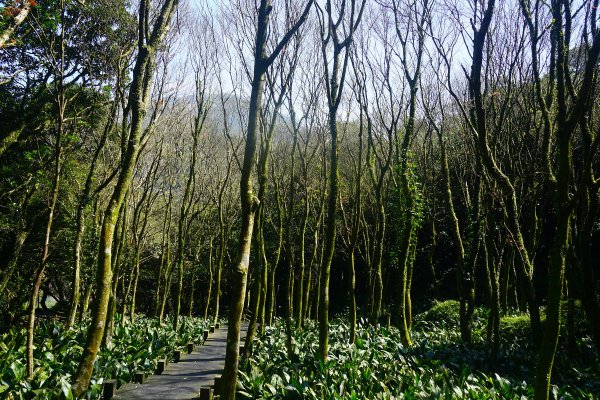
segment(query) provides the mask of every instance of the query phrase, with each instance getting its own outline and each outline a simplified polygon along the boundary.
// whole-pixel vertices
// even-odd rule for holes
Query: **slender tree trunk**
[[[275,257],[272,266],[269,270],[269,276],[268,278],[269,282],[265,307],[267,312],[266,320],[266,324],[270,326],[273,324],[273,318],[275,317],[276,309],[276,290],[275,283],[276,271],[279,264],[281,252],[283,244],[284,230],[282,199],[281,198],[280,189],[278,181],[275,178],[275,191],[277,206],[277,219],[278,223],[277,228],[278,238],[277,247],[275,253]]]
[[[293,138],[291,154],[290,175],[288,193],[288,201],[285,225],[286,226],[285,258],[287,267],[286,286],[285,284],[286,294],[286,308],[285,313],[286,341],[288,356],[291,357],[292,353],[292,318],[294,314],[294,298],[295,252],[294,253],[295,241],[294,234],[296,230],[294,224],[294,215],[296,195],[295,157],[296,149],[298,145],[298,136],[296,131]]]
[[[60,154],[62,127],[62,117],[59,121],[59,127],[56,146],[54,174],[51,199],[49,208],[48,219],[46,226],[44,243],[41,261],[34,278],[33,287],[29,301],[29,313],[27,335],[27,361],[28,381],[34,378],[34,357],[33,352],[34,344],[35,318],[40,288],[43,279],[49,253],[50,240],[56,205],[59,191],[61,167]]]
[[[140,274],[140,251],[138,248],[134,256],[134,266],[133,268],[134,274],[132,287],[131,300],[129,312],[129,317],[131,322],[134,322],[135,316],[136,299],[138,282]]]
[[[356,282],[355,265],[355,261],[357,249],[357,245],[359,236],[360,221],[362,214],[362,198],[361,194],[362,186],[362,171],[363,137],[363,113],[360,114],[359,133],[358,164],[355,179],[355,207],[353,211],[353,219],[349,249],[350,257],[350,261],[348,271],[348,284],[349,306],[349,322],[350,326],[349,343],[352,344],[356,342],[356,325],[357,315],[355,289]]]
[[[174,266],[171,261],[171,252],[170,241],[168,241],[166,251],[166,266],[164,280],[164,285],[159,312],[159,319],[161,326],[164,320],[166,304],[170,293],[171,285],[172,274],[174,269]]]
[[[67,329],[72,328],[75,323],[78,308],[80,301],[80,285],[81,255],[81,245],[85,230],[84,215],[84,207],[79,204],[77,211],[76,223],[75,250],[72,287],[72,291],[69,314],[67,321]]]
[[[264,230],[264,205],[266,201],[266,196],[271,148],[272,139],[280,108],[283,102],[287,87],[284,83],[278,97],[275,101],[274,107],[267,131],[262,144],[258,164],[258,179],[259,183],[258,196],[258,208],[256,212],[256,231],[255,242],[257,263],[258,267],[255,271],[255,286],[254,295],[249,307],[251,312],[248,330],[246,334],[245,343],[245,350],[247,355],[251,349],[255,334],[257,321],[260,321],[261,309],[264,316],[264,306],[266,298],[266,292],[268,269],[268,263],[265,249]],[[295,117],[292,110],[292,123],[295,124]],[[264,329],[264,317],[263,318],[263,323],[260,330]],[[287,75],[288,83],[291,76]]]
[[[228,318],[227,344],[224,369],[222,377],[222,399],[227,400],[235,400],[235,395],[239,356],[239,349],[241,322],[243,311],[254,221],[256,211],[259,204],[257,197],[253,192],[251,176],[256,150],[258,120],[262,101],[262,92],[266,70],[305,20],[312,5],[312,0],[308,2],[301,17],[290,29],[275,48],[273,54],[267,57],[265,51],[269,21],[269,17],[272,7],[269,0],[261,0],[258,10],[252,85],[248,114],[248,125],[240,185],[241,215],[242,224],[240,233],[239,252],[232,274],[231,303]]]
[[[59,55],[60,61],[56,87],[58,91],[57,106],[57,125],[54,149],[54,162],[52,186],[43,248],[40,263],[34,274],[33,287],[29,301],[27,339],[27,376],[28,380],[33,379],[34,375],[34,354],[33,356],[36,309],[38,305],[38,297],[41,285],[47,265],[54,215],[60,187],[62,140],[64,129],[66,103],[64,83],[65,51],[65,27],[62,25],[60,36],[60,51]],[[62,2],[61,21],[64,26],[65,21],[65,6]]]
[[[209,249],[209,260],[208,264],[209,276],[209,284],[206,296],[206,299],[204,311],[204,319],[207,320],[208,316],[210,301],[212,295],[213,275],[213,236],[210,236]]]
[[[377,187],[376,189],[377,227],[375,241],[375,252],[374,250],[375,263],[373,268],[374,276],[374,292],[373,307],[371,317],[371,324],[377,324],[382,314],[383,286],[382,264],[383,258],[383,251],[385,235],[386,221],[385,209],[383,201],[382,187]]]
[[[227,228],[224,223],[221,223],[220,230],[220,235],[219,258],[216,273],[214,297],[213,302],[213,323],[218,322],[219,315],[219,311],[221,286],[221,278],[223,265],[227,242]]]
[[[155,296],[155,301],[154,316],[157,317],[161,313],[162,299],[161,295],[162,285],[166,279],[166,275],[165,271],[169,269],[169,265],[166,261],[169,257],[166,255],[169,251],[169,241],[171,222],[171,209],[172,193],[170,189],[163,225],[165,228],[162,235],[161,255],[157,279],[157,286]],[[162,322],[162,318],[159,318]]]
[[[465,253],[458,218],[455,212],[450,179],[450,175],[446,153],[445,145],[442,135],[442,131],[438,129],[437,134],[440,148],[442,176],[444,183],[444,194],[452,239],[454,245],[457,258],[457,285],[460,298],[460,324],[461,338],[464,343],[471,343],[472,337],[472,321],[467,313],[468,303],[471,298],[469,291],[469,280],[473,278],[466,271]]]
[[[177,288],[176,305],[174,320],[174,330],[177,331],[179,324],[179,318],[181,310],[181,301],[183,289],[183,281],[185,258],[186,232],[188,231],[189,217],[189,210],[191,209],[194,193],[193,187],[197,160],[197,153],[199,141],[199,136],[203,127],[204,118],[202,118],[205,106],[203,100],[203,93],[197,93],[197,107],[198,113],[195,119],[193,138],[193,145],[191,151],[191,158],[189,170],[182,205],[178,227],[178,248],[177,257],[178,275],[179,279]],[[197,91],[200,90],[197,82]]]
[[[296,304],[295,310],[296,326],[299,328],[303,326],[304,295],[305,277],[305,240],[309,210],[308,196],[305,196],[302,218],[300,224],[300,233],[299,242],[300,246],[299,251],[300,259],[298,273],[298,284],[295,292],[297,298],[295,302]]]
[[[219,247],[219,256],[216,273],[214,297],[213,302],[213,319],[214,323],[218,322],[221,288],[221,277],[228,236],[228,227],[224,221],[223,210],[223,198],[227,183],[228,183],[231,170],[231,162],[229,162],[227,166],[226,175],[223,183],[220,189],[218,200],[219,231],[220,236]]]

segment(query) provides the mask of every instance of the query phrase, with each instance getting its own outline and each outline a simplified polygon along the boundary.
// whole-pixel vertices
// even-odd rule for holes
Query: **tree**
[[[357,4],[355,0],[351,0],[350,5],[342,4],[337,16],[334,15],[332,2],[327,0],[324,11],[318,6],[319,24],[326,91],[328,110],[328,126],[331,139],[330,146],[330,158],[329,187],[326,216],[324,254],[320,270],[319,303],[319,352],[321,360],[326,361],[328,357],[329,313],[329,286],[330,270],[335,246],[336,218],[336,213],[338,197],[338,140],[337,113],[341,102],[350,53],[349,48],[352,43],[354,33],[362,17],[365,5],[365,0]],[[333,51],[331,62],[328,57],[328,51]],[[345,37],[340,36],[342,29],[345,29]]]
[[[5,27],[0,25],[0,33],[0,49],[6,46],[9,39],[19,25],[23,23],[33,7],[37,4],[32,0],[25,0],[16,2],[12,5],[9,5],[3,9],[3,14],[12,18]]]
[[[572,144],[574,132],[578,125],[591,110],[591,94],[594,87],[597,65],[600,54],[600,33],[596,27],[595,15],[589,21],[589,30],[592,36],[582,73],[581,85],[574,94],[573,82],[568,65],[569,52],[566,38],[570,37],[568,20],[572,18],[570,6],[567,2],[558,0],[552,2],[552,15],[553,19],[552,34],[556,49],[556,98],[557,102],[556,127],[556,169],[555,180],[552,181],[556,224],[550,258],[546,320],[536,369],[535,400],[548,399],[550,391],[550,379],[560,331],[561,319],[561,303],[567,250],[569,245],[570,227],[574,204],[571,197],[571,177],[573,165]],[[572,96],[574,100],[570,110],[568,99]],[[566,27],[563,26],[563,17],[567,22]],[[594,6],[598,8],[598,0]]]
[[[268,56],[266,52],[267,35],[269,24],[269,18],[272,8],[269,0],[261,0],[258,10],[251,93],[248,112],[248,123],[240,187],[242,221],[238,254],[232,277],[231,305],[228,320],[227,348],[223,378],[222,395],[224,399],[233,400],[235,395],[239,354],[240,326],[244,303],[251,244],[255,213],[258,206],[257,199],[252,189],[251,176],[256,149],[259,112],[261,107],[264,76],[267,70],[273,63],[277,57],[306,19],[314,0],[308,1],[299,18],[284,35]]]
[[[165,0],[160,9],[159,13],[150,30],[149,14],[150,6],[149,1],[143,0],[140,6],[138,24],[138,52],[133,72],[131,88],[128,98],[128,104],[130,108],[131,123],[125,153],[121,162],[121,169],[108,205],[104,213],[100,241],[100,247],[98,261],[97,292],[92,317],[92,322],[88,331],[87,341],[78,369],[73,387],[74,393],[78,396],[82,395],[87,388],[92,372],[95,359],[104,333],[106,317],[111,286],[112,271],[111,267],[112,245],[117,218],[132,179],[133,173],[138,155],[144,118],[147,111],[150,88],[153,78],[156,61],[156,54],[169,28],[172,17],[178,7],[178,0]]]
[[[408,15],[400,15],[400,3],[393,2],[396,34],[401,45],[400,60],[405,78],[408,84],[408,110],[404,125],[404,130],[401,141],[397,142],[398,149],[397,154],[398,174],[400,182],[400,194],[404,203],[402,235],[399,248],[400,260],[400,268],[399,323],[403,341],[405,345],[412,345],[409,331],[411,318],[410,297],[410,276],[412,269],[412,261],[411,248],[413,244],[414,216],[415,199],[410,185],[408,152],[411,141],[415,132],[415,125],[417,102],[417,92],[419,87],[425,41],[425,34],[430,18],[431,5],[428,0],[420,2],[411,3],[408,9]]]

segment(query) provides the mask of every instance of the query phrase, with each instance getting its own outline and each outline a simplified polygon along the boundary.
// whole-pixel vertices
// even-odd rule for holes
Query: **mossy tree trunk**
[[[571,177],[573,165],[572,143],[575,130],[582,119],[591,119],[591,106],[596,83],[597,64],[600,54],[600,30],[596,29],[596,21],[592,19],[590,29],[593,40],[588,48],[580,87],[574,97],[575,101],[570,103],[572,79],[570,76],[568,46],[565,38],[571,35],[569,22],[572,17],[570,7],[566,1],[557,0],[552,2],[552,37],[556,42],[556,97],[557,103],[556,154],[556,179],[553,183],[554,207],[556,215],[554,238],[550,254],[546,316],[543,338],[536,367],[535,400],[545,400],[549,398],[551,376],[561,325],[561,303],[564,280],[566,256],[571,242],[570,227],[574,203],[571,197]],[[598,2],[594,5],[597,9]],[[562,20],[566,20],[565,26]]]
[[[492,18],[495,4],[495,0],[488,0],[485,7],[482,11],[480,26],[474,30],[473,40],[472,63],[469,78],[469,93],[471,104],[470,115],[468,119],[476,144],[477,154],[490,177],[499,187],[503,195],[506,209],[507,222],[517,250],[522,261],[520,274],[525,281],[524,288],[528,303],[530,315],[534,342],[539,343],[541,336],[541,326],[539,310],[533,282],[533,266],[523,236],[519,220],[516,190],[511,180],[499,167],[493,154],[488,141],[488,130],[484,100],[482,92],[482,78],[483,52]]]
[[[131,124],[125,152],[121,161],[121,168],[112,194],[104,214],[100,238],[98,263],[97,290],[92,313],[92,321],[88,331],[86,343],[80,363],[74,380],[73,391],[76,396],[81,396],[87,389],[104,332],[112,279],[111,259],[112,253],[112,245],[116,221],[124,199],[131,182],[139,150],[144,119],[147,109],[150,89],[153,78],[156,61],[156,52],[162,43],[178,5],[178,0],[165,0],[160,9],[154,24],[150,31],[149,11],[150,7],[149,0],[142,0],[139,10],[138,37],[138,53],[132,75],[132,79],[128,102],[130,110]]]
[[[113,242],[114,253],[112,261],[112,269],[113,273],[111,285],[111,289],[107,311],[105,328],[101,346],[105,346],[111,342],[115,324],[115,318],[117,310],[118,300],[117,292],[121,274],[122,272],[121,267],[123,264],[123,245],[127,240],[128,225],[127,223],[129,214],[128,211],[128,200],[129,192],[125,197],[124,203],[120,210],[116,225],[116,230]],[[124,312],[122,308],[121,317],[121,323],[124,323]],[[123,298],[122,307],[125,307],[125,298]],[[123,296],[125,295],[125,291],[123,291]]]
[[[258,10],[254,54],[254,60],[251,90],[248,113],[248,124],[240,184],[241,216],[241,225],[238,255],[232,273],[231,302],[228,318],[227,344],[224,368],[222,378],[221,398],[225,400],[234,400],[235,396],[239,357],[239,349],[241,322],[245,300],[247,275],[249,266],[251,245],[255,214],[258,206],[258,199],[253,192],[251,177],[256,152],[258,123],[262,100],[262,95],[265,73],[306,19],[314,0],[308,1],[301,16],[289,29],[275,47],[270,55],[266,54],[267,35],[269,28],[269,18],[272,8],[269,0],[261,0]]]
[[[401,198],[403,222],[401,228],[401,237],[398,249],[400,270],[400,292],[398,296],[399,305],[398,314],[398,324],[403,345],[408,346],[412,345],[409,328],[411,323],[410,286],[412,275],[412,256],[411,247],[417,238],[413,238],[415,221],[413,216],[414,196],[409,177],[409,147],[415,133],[415,122],[417,94],[419,87],[425,39],[425,31],[430,21],[431,4],[427,0],[420,4],[407,5],[408,11],[412,16],[408,26],[403,26],[400,15],[399,5],[394,2],[394,10],[395,32],[400,44],[401,49],[399,58],[403,69],[404,77],[408,84],[408,109],[405,117],[403,133],[400,138],[396,139],[397,174],[399,179],[399,194]],[[408,60],[409,51],[414,51],[414,66],[410,67],[412,62]],[[409,44],[409,39],[415,43]]]

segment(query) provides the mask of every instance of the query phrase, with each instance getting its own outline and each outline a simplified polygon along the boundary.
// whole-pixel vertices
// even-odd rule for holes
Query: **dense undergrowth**
[[[466,347],[461,344],[458,328],[458,306],[455,301],[436,303],[427,311],[415,317],[412,333],[414,345],[408,349],[401,345],[399,332],[393,327],[374,327],[361,320],[358,327],[356,345],[348,345],[349,328],[343,320],[337,319],[331,325],[329,359],[327,363],[320,362],[318,356],[318,331],[316,323],[308,321],[304,329],[294,331],[292,355],[287,352],[284,324],[281,320],[255,341],[252,356],[241,365],[238,398],[337,399],[526,399],[532,397],[531,379],[535,365],[535,353],[530,345],[529,318],[515,313],[501,319],[502,344],[498,364],[492,369],[489,364],[489,347],[486,340],[486,310],[478,309],[475,315],[473,346]],[[26,380],[26,330],[14,328],[0,337],[0,399],[72,399],[70,383],[76,370],[85,340],[86,323],[67,332],[60,321],[44,321],[39,324],[36,336],[34,380]],[[210,323],[200,319],[185,317],[178,332],[173,331],[171,320],[161,326],[156,319],[138,317],[134,323],[117,324],[111,344],[99,353],[90,387],[86,394],[87,399],[100,399],[102,382],[107,379],[116,379],[121,383],[131,381],[136,371],[154,372],[158,359],[172,357],[173,351],[182,348],[189,342],[201,343],[203,331]],[[557,355],[552,390],[555,399],[592,399],[600,397],[600,368],[597,355],[586,333],[584,323],[580,320],[576,325],[578,341],[576,354],[568,354],[564,329]]]
[[[412,333],[414,346],[408,349],[401,345],[399,332],[394,328],[376,328],[360,320],[355,347],[348,345],[349,329],[343,321],[337,320],[331,325],[329,359],[326,363],[320,362],[318,356],[318,330],[315,323],[309,321],[305,328],[294,332],[293,339],[293,355],[287,354],[284,324],[280,322],[255,342],[253,354],[240,371],[241,381],[238,397],[247,398],[362,399],[529,399],[533,394],[531,383],[535,366],[535,355],[529,343],[529,326],[527,317],[515,315],[502,318],[502,347],[497,368],[491,369],[488,362],[489,350],[486,340],[486,312],[480,308],[476,313],[474,343],[468,348],[461,344],[458,329],[458,306],[456,302],[444,302],[435,305],[425,313],[416,316]],[[564,340],[558,351],[552,390],[553,398],[568,399],[591,399],[600,397],[600,367],[586,335],[581,331],[580,352],[578,357],[566,357]]]
[[[21,328],[15,328],[0,336],[0,399],[72,399],[71,384],[72,378],[76,371],[85,343],[87,323],[67,331],[61,322],[53,321],[42,321],[37,328],[34,353],[35,361],[34,376],[32,380],[27,381],[26,354],[26,331]],[[183,318],[178,331],[174,332],[172,321],[167,320],[161,327],[157,319],[138,317],[135,321],[124,324],[117,323],[114,332],[111,343],[100,350],[96,363],[90,386],[86,394],[86,399],[99,399],[101,395],[102,382],[107,379],[116,379],[121,383],[132,381],[135,371],[154,372],[158,360],[162,358],[170,359],[175,349],[181,349],[189,342],[202,343],[204,329],[208,328],[209,322],[199,318]]]

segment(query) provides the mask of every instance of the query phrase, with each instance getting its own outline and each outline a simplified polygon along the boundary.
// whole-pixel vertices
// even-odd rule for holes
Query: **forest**
[[[135,379],[136,371],[154,372],[159,362],[190,343],[202,343],[204,330],[219,324],[227,331],[221,385],[214,390],[219,399],[596,399],[600,391],[600,0],[0,0],[0,399],[101,399],[104,382],[115,379],[120,387]]]

